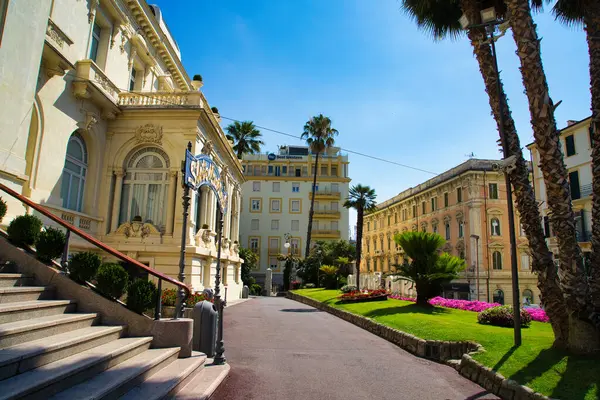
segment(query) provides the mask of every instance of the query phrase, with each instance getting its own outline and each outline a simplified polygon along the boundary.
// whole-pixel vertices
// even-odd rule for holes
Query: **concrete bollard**
[[[249,296],[249,287],[246,285],[244,285],[242,289],[242,297],[243,299],[247,299]]]
[[[267,268],[265,276],[265,279],[263,292],[265,296],[269,296],[269,298],[272,294],[272,270],[269,268]]]

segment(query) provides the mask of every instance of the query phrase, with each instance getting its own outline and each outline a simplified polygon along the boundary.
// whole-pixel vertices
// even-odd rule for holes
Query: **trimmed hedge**
[[[95,276],[102,262],[101,257],[95,253],[91,252],[79,252],[72,256],[68,264],[69,276],[74,280],[81,283],[85,283],[85,281],[91,281]]]
[[[156,286],[154,282],[142,279],[137,279],[131,284],[129,286],[127,290],[127,307],[132,310],[140,314],[156,305],[156,300],[158,293]]]
[[[37,258],[41,261],[47,263],[62,256],[66,242],[66,236],[62,230],[50,227],[49,227],[42,231],[41,231],[37,238],[36,244]]]
[[[6,215],[7,211],[7,205],[6,201],[3,200],[1,196],[0,199],[0,223],[5,215]]]
[[[514,320],[513,307],[510,305],[505,305],[489,308],[479,313],[477,317],[479,323],[503,327],[514,327]],[[531,316],[525,309],[520,309],[521,317],[521,327],[528,327],[532,320]]]
[[[21,247],[34,245],[43,226],[42,221],[36,216],[26,214],[18,217],[11,221],[7,229],[9,240],[15,245]]]
[[[103,294],[110,297],[118,299],[122,297],[127,288],[129,279],[127,271],[119,264],[105,263],[99,267],[96,279],[97,283],[96,288]]]

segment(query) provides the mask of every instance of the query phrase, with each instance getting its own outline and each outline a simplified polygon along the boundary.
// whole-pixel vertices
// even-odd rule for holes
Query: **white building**
[[[219,125],[220,116],[212,111],[201,89],[202,81],[192,81],[181,63],[181,54],[158,8],[140,0],[11,0],[0,2],[0,106],[0,182],[48,208],[58,216],[120,251],[172,277],[177,277],[183,220],[182,205],[181,165],[187,144],[191,141],[193,154],[207,154],[217,165],[228,199],[224,221],[222,265],[223,284],[228,286],[228,296],[237,297],[241,292],[240,265],[237,248],[241,184],[244,180],[241,165]],[[197,291],[213,286],[216,269],[216,195],[211,191],[193,194],[186,236],[186,281]],[[24,211],[18,202],[10,201],[3,225]],[[85,243],[74,241],[72,248],[83,248]]]
[[[259,280],[268,267],[273,270],[273,282],[281,284],[283,280],[283,265],[277,259],[278,254],[288,254],[284,246],[288,237],[290,244],[290,251],[299,256],[304,256],[308,223],[315,158],[306,146],[281,146],[278,152],[255,155],[245,155],[242,162],[246,181],[242,186],[242,200],[240,232],[241,245],[255,251],[259,256],[259,269],[255,274]],[[348,156],[341,154],[339,148],[330,148],[326,154],[320,156],[315,199],[312,235],[312,240],[349,240],[349,211],[342,206],[348,195],[350,179],[348,173]]]
[[[568,121],[568,126],[560,131],[560,142],[565,164],[568,171],[573,209],[576,215],[576,226],[579,243],[585,255],[591,251],[592,182],[593,177],[592,170],[591,143],[592,138],[591,129],[591,117],[578,121]],[[533,164],[533,177],[535,186],[536,198],[539,204],[550,249],[554,253],[558,253],[558,247],[556,239],[549,222],[549,210],[547,202],[546,189],[541,170],[539,167],[540,159],[536,144],[532,143],[527,146],[531,152],[531,156]]]

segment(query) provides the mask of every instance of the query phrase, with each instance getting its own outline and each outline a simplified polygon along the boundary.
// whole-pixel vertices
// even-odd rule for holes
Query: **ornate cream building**
[[[578,121],[568,121],[568,125],[559,132],[564,161],[568,171],[573,209],[576,215],[576,226],[578,239],[586,261],[591,251],[592,211],[592,179],[593,181],[591,150],[591,117]],[[533,173],[536,195],[544,221],[544,227],[549,247],[554,254],[558,253],[558,247],[556,239],[549,222],[549,212],[546,195],[546,190],[539,164],[540,159],[536,144],[532,143],[527,146],[530,151],[533,164]]]
[[[221,128],[219,114],[213,113],[201,90],[202,82],[191,80],[182,64],[180,51],[163,18],[160,9],[141,0],[10,0],[6,10],[0,45],[0,103],[0,181],[50,209],[58,215],[113,247],[173,277],[177,277],[183,218],[181,162],[185,159],[186,144],[191,141],[193,154],[208,154],[218,166],[228,194],[227,212],[224,216],[222,267],[224,285],[228,287],[229,296],[239,297],[241,291],[240,266],[243,261],[238,256],[239,215],[243,177],[241,166]],[[213,286],[216,262],[215,233],[218,215],[215,194],[206,188],[192,195],[186,242],[186,280],[196,291]],[[23,211],[19,204],[9,201],[9,212],[4,224]],[[84,243],[75,241],[73,247],[84,247]]]
[[[268,267],[273,270],[273,283],[283,284],[283,272],[282,263],[277,260],[277,254],[288,254],[284,246],[289,239],[290,252],[303,257],[305,248],[313,181],[314,157],[307,146],[280,146],[277,153],[245,155],[242,162],[246,181],[242,186],[242,203],[241,214],[244,222],[241,228],[241,243],[259,254],[259,270],[253,273],[260,282]],[[350,179],[348,175],[349,157],[341,153],[339,148],[330,148],[320,157],[314,206],[312,240],[349,240],[349,211],[342,206],[348,195]]]
[[[492,300],[507,304],[512,304],[511,268],[505,181],[503,175],[496,169],[500,161],[471,159],[378,205],[377,210],[364,218],[363,250],[364,257],[361,263],[361,271],[370,274],[386,274],[394,271],[393,265],[403,260],[402,252],[392,238],[396,233],[419,230],[438,233],[447,240],[442,250],[466,260],[467,267],[458,280],[452,282],[444,288],[444,295],[450,298]],[[539,292],[536,285],[537,278],[531,271],[531,261],[527,240],[520,226],[518,215],[516,215],[518,264],[521,298],[528,297],[534,303],[539,303]],[[400,290],[407,294],[411,285],[400,285]]]

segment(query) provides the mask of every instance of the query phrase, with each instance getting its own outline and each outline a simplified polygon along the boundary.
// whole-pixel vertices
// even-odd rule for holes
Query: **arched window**
[[[61,195],[63,203],[63,207],[69,209],[77,211],[82,211],[85,185],[85,180],[88,164],[88,158],[87,151],[84,140],[78,133],[73,133],[69,139],[67,147],[67,151],[62,176],[61,191]]]
[[[464,236],[464,223],[463,221],[459,221],[458,226],[458,236],[459,238],[463,238]]]
[[[534,297],[533,292],[529,289],[525,289],[523,292],[523,303],[526,304],[533,304],[534,302]]]
[[[446,240],[450,240],[450,225],[451,224],[447,223],[445,225],[445,238]]]
[[[459,257],[463,260],[465,260],[465,253],[462,249],[459,253]]]
[[[168,188],[169,159],[165,152],[157,148],[147,147],[137,151],[129,157],[123,185],[119,219],[120,223],[136,219],[153,224],[160,230],[164,227],[166,216],[166,203]]]
[[[490,222],[491,228],[491,235],[494,236],[500,236],[501,234],[500,226],[500,222],[498,218],[492,218]]]
[[[498,251],[494,251],[492,255],[493,269],[496,270],[501,270],[502,268],[502,256],[500,252]]]
[[[499,289],[498,289],[494,291],[493,296],[493,301],[494,303],[498,303],[502,305],[504,304],[504,294],[503,290]]]

